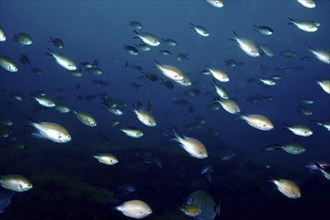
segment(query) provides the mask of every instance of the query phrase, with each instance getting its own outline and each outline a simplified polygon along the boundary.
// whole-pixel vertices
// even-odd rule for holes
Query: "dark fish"
[[[154,74],[155,73],[146,72],[142,72],[142,73],[144,77],[145,78],[150,80],[151,81],[157,81],[159,79],[158,75]]]
[[[200,214],[195,217],[195,220],[214,220],[216,216],[216,215],[220,215],[220,202],[218,206],[217,206],[215,201],[211,195],[206,192],[202,191],[195,191],[189,196],[186,203],[189,204],[194,204],[199,206],[202,211]]]
[[[254,25],[255,28],[252,30],[255,30],[264,35],[271,35],[275,32],[272,30],[273,29],[267,26],[260,26]]]
[[[161,84],[162,84],[169,89],[173,89],[174,88],[174,84],[170,81],[162,78],[162,80]]]
[[[26,66],[30,65],[30,61],[27,55],[22,54],[20,58],[20,62]]]
[[[130,26],[136,29],[142,29],[142,24],[140,22],[136,21],[129,21]]]
[[[40,68],[36,67],[32,67],[31,69],[33,73],[40,74],[42,74],[42,70]]]
[[[64,43],[63,42],[60,38],[54,37],[49,36],[50,40],[48,42],[52,43],[54,46],[60,49],[62,49],[64,47]]]
[[[124,44],[124,47],[123,48],[127,51],[128,51],[129,54],[135,56],[137,56],[139,53],[137,49],[133,46]]]
[[[242,62],[238,62],[233,59],[227,59],[229,60],[224,60],[225,64],[230,67],[232,67],[241,66],[245,64]]]

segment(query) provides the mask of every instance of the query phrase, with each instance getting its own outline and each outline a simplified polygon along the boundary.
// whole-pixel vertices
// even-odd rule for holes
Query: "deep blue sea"
[[[136,199],[145,201],[152,209],[152,214],[145,219],[174,220],[194,219],[185,215],[180,209],[192,192],[199,190],[207,191],[217,203],[221,202],[220,215],[214,219],[267,219],[271,220],[302,219],[330,219],[330,181],[324,177],[320,169],[312,171],[305,168],[306,164],[318,161],[330,162],[330,131],[317,123],[330,123],[330,96],[318,85],[317,80],[330,80],[330,65],[320,61],[311,53],[310,49],[330,49],[330,0],[316,0],[316,8],[306,8],[295,0],[268,1],[240,0],[223,0],[225,7],[215,8],[205,0],[163,1],[118,0],[114,1],[0,1],[0,25],[7,37],[6,41],[0,42],[0,54],[9,58],[17,64],[18,72],[10,72],[0,67],[0,176],[12,174],[22,175],[30,180],[33,185],[31,190],[14,194],[9,205],[0,216],[4,220],[19,220],[130,219],[114,208],[125,201]],[[263,115],[270,119],[275,127],[268,131],[258,130],[240,118],[239,114],[230,114],[218,105],[213,110],[210,105],[220,98],[214,88],[214,82],[226,90],[230,97],[239,105],[242,115],[255,114]],[[65,127],[73,139],[66,143],[57,143],[34,136],[36,129],[31,126],[29,120],[37,122],[53,122]],[[93,116],[98,124],[94,127],[87,126],[77,119],[74,113],[61,113],[55,109],[41,106],[32,96],[42,92],[56,103],[65,103],[72,110],[83,111]],[[208,151],[208,158],[198,159],[191,156],[174,140],[173,130],[202,142]],[[270,46],[276,54],[272,57],[262,54],[258,57],[250,57],[237,45],[233,31],[240,37],[248,39],[257,44]],[[191,86],[183,86],[166,78],[156,66],[155,60],[160,63],[177,67],[191,79]],[[272,182],[272,178],[293,180],[301,189],[301,198],[291,199],[283,195]],[[131,55],[124,45],[136,46],[142,43],[134,30],[141,34],[150,33],[160,40],[160,44],[147,51],[138,50],[138,55]],[[77,77],[61,66],[49,55],[47,48],[72,58],[81,68],[82,76]],[[304,153],[297,155],[290,154],[281,149],[270,151],[263,150],[268,146],[282,145],[293,141],[298,142],[306,148]],[[134,107],[143,110],[151,109],[157,123],[156,127],[148,127],[140,122],[133,111]],[[299,21],[320,22],[316,32],[306,32],[291,24],[289,18]],[[119,159],[118,164],[109,166],[99,162],[92,156],[101,153],[111,153]],[[208,67],[225,71],[230,80],[223,83],[203,73]],[[296,136],[285,126],[306,125],[314,132],[310,137]],[[115,115],[108,111],[104,103],[110,96],[123,111],[123,115]],[[128,127],[138,127],[145,134],[139,138],[129,137],[119,130]],[[18,33],[26,33],[32,37],[34,43],[24,46],[12,39]],[[96,61],[100,64],[95,66],[102,70],[102,74],[96,75],[80,63]],[[201,36],[192,28],[190,23],[205,27],[209,33],[208,37]],[[256,31],[254,25],[270,27],[275,32],[271,35],[265,35]],[[57,48],[49,41],[51,37],[59,38],[65,43],[62,49]],[[142,25],[142,29],[136,29],[130,25],[130,21],[139,21]],[[276,84],[271,86],[263,84],[260,79],[272,79]],[[151,73],[159,77],[155,82],[146,77],[145,73]],[[170,46],[162,39],[172,39],[177,42],[177,46]],[[23,54],[29,58],[30,64],[23,64],[20,60]],[[208,165],[214,169],[206,175],[200,173]],[[176,58],[179,53],[188,54],[187,58],[180,61]],[[227,65],[225,61],[234,59],[238,65]],[[163,80],[168,80],[174,88],[165,87]],[[42,70],[41,75],[32,71],[36,66]],[[161,54],[161,50],[170,51],[170,55]],[[127,186],[131,186],[134,192],[126,192]],[[330,172],[329,166],[322,171]],[[313,101],[312,105],[303,101]]]

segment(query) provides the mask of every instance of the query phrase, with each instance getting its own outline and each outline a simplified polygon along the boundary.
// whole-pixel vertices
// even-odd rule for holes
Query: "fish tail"
[[[55,52],[49,48],[47,48],[49,52],[45,52],[47,53],[45,54],[53,57],[53,54],[55,54]]]
[[[50,40],[47,42],[53,42],[54,40],[54,38],[50,36],[49,35]]]
[[[141,34],[135,30],[133,32],[140,36]]]
[[[233,31],[233,35],[234,34],[236,38],[239,38],[235,31]]]
[[[196,26],[192,23],[189,24],[191,25],[190,28],[194,28]]]

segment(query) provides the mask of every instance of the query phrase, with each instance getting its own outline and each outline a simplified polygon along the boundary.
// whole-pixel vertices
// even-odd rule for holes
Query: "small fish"
[[[330,131],[330,122],[317,122],[317,125],[321,126],[322,127],[323,127],[329,131]]]
[[[184,137],[181,137],[173,130],[175,137],[173,140],[180,143],[181,147],[188,152],[189,155],[198,159],[204,159],[208,157],[208,154],[206,148],[203,143],[202,143],[198,140],[193,138],[182,136]]]
[[[160,53],[165,56],[169,56],[173,54],[168,50],[159,50]]]
[[[144,134],[142,130],[138,128],[134,127],[128,127],[124,128],[120,128],[120,130],[126,134],[128,136],[134,138],[139,138],[143,136]]]
[[[180,208],[182,212],[186,215],[190,217],[195,217],[199,215],[202,211],[200,207],[198,205],[191,203],[192,204],[187,204]]]
[[[251,40],[244,38],[239,37],[235,32],[234,30],[233,32],[235,36],[236,37],[232,40],[236,41],[240,48],[248,55],[254,57],[258,57],[260,56],[260,52],[258,46]]]
[[[119,162],[117,158],[117,157],[112,154],[108,153],[102,153],[92,156],[99,161],[101,163],[108,165],[113,165],[118,163]]]
[[[139,200],[129,200],[131,201],[127,201],[122,204],[118,206],[116,206],[116,209],[124,215],[131,218],[140,219],[144,218],[152,214],[152,210],[148,204],[143,201]]]
[[[205,0],[213,6],[217,8],[221,8],[225,5],[224,4],[222,0]]]
[[[280,51],[280,56],[282,56],[288,58],[292,58],[297,56],[299,54],[297,52],[290,50],[283,50],[285,51]]]
[[[171,46],[176,46],[177,44],[177,42],[173,39],[163,39],[162,41],[168,45]]]
[[[51,98],[46,96],[47,95],[33,95],[32,97],[41,105],[47,108],[50,108],[55,107],[56,104],[55,103]]]
[[[277,84],[276,83],[273,79],[269,78],[258,78],[259,81],[265,85],[269,86],[273,86]]]
[[[300,4],[307,8],[315,8],[316,6],[316,5],[314,0],[297,0]]]
[[[26,177],[19,175],[6,175],[0,177],[0,184],[3,188],[16,192],[24,192],[29,190],[33,188],[32,184]]]
[[[3,28],[2,27],[1,25],[0,28],[0,42],[2,42],[6,41],[6,37],[7,39],[6,34]]]
[[[284,124],[288,130],[289,130],[294,134],[298,136],[300,136],[307,137],[312,135],[313,133],[313,132],[308,126],[304,125],[293,125],[289,126],[285,124]]]
[[[139,55],[139,53],[137,49],[133,46],[124,44],[124,47],[123,48],[127,51],[128,51],[129,54],[135,56]]]
[[[60,49],[64,48],[64,44],[62,40],[60,38],[54,37],[49,36],[50,40],[48,42],[52,43],[54,46]]]
[[[3,55],[0,55],[0,66],[6,70],[10,72],[17,72],[18,70],[17,64],[12,60],[8,57]]]
[[[310,48],[310,52],[320,61],[327,64],[330,64],[330,49],[316,49]]]
[[[38,74],[42,74],[42,70],[40,68],[36,67],[32,67],[31,70],[32,72]]]
[[[97,123],[95,119],[91,114],[80,111],[73,110],[73,112],[80,121],[84,124],[88,126],[93,127],[97,126]]]
[[[224,60],[224,61],[226,65],[227,66],[232,67],[241,66],[245,64],[242,62],[237,62],[236,60],[232,59],[227,59],[229,60]]]
[[[45,54],[48,55],[54,58],[55,61],[61,66],[66,69],[70,71],[77,70],[78,68],[77,64],[69,57],[68,56],[58,52],[52,51],[51,49],[47,48],[49,51],[49,52]]]
[[[325,171],[327,170],[322,166],[316,162],[315,163],[315,164],[319,169],[326,179],[330,180],[330,172],[329,171]]]
[[[248,124],[255,128],[259,129],[260,130],[267,131],[273,129],[274,127],[271,121],[266,117],[262,115],[256,114],[251,114],[249,115],[240,115],[241,119],[245,120]]]
[[[31,120],[30,121],[31,125],[38,130],[40,136],[39,137],[45,138],[52,141],[56,143],[66,143],[72,140],[71,136],[67,130],[62,126],[58,124],[50,122],[42,122],[38,123]]]
[[[180,61],[187,60],[188,58],[188,54],[180,53],[179,53],[176,58],[179,62]]]
[[[33,42],[32,37],[26,33],[17,33],[19,34],[15,34],[13,40],[19,43],[24,46],[31,45]]]
[[[197,33],[202,36],[204,37],[208,37],[209,35],[209,34],[208,30],[204,27],[200,25],[195,25],[191,23],[189,24],[191,25],[190,28],[193,28],[196,32]]]
[[[148,44],[142,43],[140,44],[135,44],[135,46],[138,50],[146,52],[151,50],[151,48]]]
[[[229,113],[233,114],[237,114],[240,113],[240,108],[238,104],[237,104],[235,100],[231,99],[227,98],[229,99],[222,99],[218,100],[218,102],[223,108],[223,109]]]
[[[271,47],[264,44],[258,44],[259,47],[264,54],[269,57],[274,57],[275,55],[275,54],[272,48]]]
[[[21,63],[25,65],[26,66],[30,65],[30,61],[28,57],[29,56],[27,56],[23,54],[22,54],[20,58]]]
[[[329,163],[325,161],[313,161],[315,162],[310,162],[305,165],[305,168],[311,171],[315,171],[320,169],[320,167],[324,169],[330,168],[330,163]],[[317,164],[319,165],[316,165]]]
[[[252,30],[255,30],[264,35],[271,35],[275,32],[272,30],[273,29],[267,26],[260,26],[254,25],[255,29]]]
[[[297,21],[291,18],[288,19],[291,21],[289,24],[292,24],[296,26],[297,28],[306,32],[316,32],[318,29],[318,27],[317,23],[316,23],[312,21]]]
[[[156,126],[156,122],[155,118],[151,115],[152,114],[148,112],[143,110],[134,108],[133,112],[134,112],[141,123],[147,126],[152,127]]]
[[[133,32],[137,34],[137,38],[139,38],[145,43],[150,46],[154,46],[153,47],[160,45],[160,42],[156,36],[150,33],[145,33],[147,32],[141,33],[140,33],[136,31]]]
[[[222,70],[214,68],[207,68],[207,70],[211,73],[214,78],[221,82],[228,82],[229,80],[228,74]]]
[[[272,146],[268,146],[263,150],[270,151],[278,149],[281,149],[290,154],[297,155],[299,155],[305,152],[306,150],[303,145],[297,142],[288,142],[290,143],[276,145]]]
[[[272,181],[277,187],[280,192],[287,197],[291,199],[296,199],[301,197],[301,194],[300,189],[298,185],[292,181],[287,179],[279,179],[277,180],[273,179]]]
[[[230,160],[236,156],[236,153],[229,153],[225,154],[225,155],[221,157],[221,160],[228,161],[226,160]]]
[[[130,26],[134,28],[140,30],[138,29],[142,29],[142,27],[143,27],[141,23],[137,21],[129,21]]]
[[[55,109],[61,113],[69,113],[70,111],[70,109],[66,104],[62,103],[56,103],[55,108]]]
[[[161,64],[159,63],[155,60],[156,66],[163,74],[165,76],[170,79],[174,81],[179,81],[184,80],[185,76],[178,68],[173,66]]]

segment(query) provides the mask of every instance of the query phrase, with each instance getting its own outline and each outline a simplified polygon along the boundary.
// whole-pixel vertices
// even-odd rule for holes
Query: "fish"
[[[195,220],[214,220],[217,215],[221,216],[220,215],[220,210],[221,204],[217,205],[214,199],[209,193],[202,191],[196,191],[192,193],[191,193],[187,199],[186,204],[193,204],[197,205],[201,209],[201,213],[195,217]]]
[[[56,103],[55,108],[55,109],[61,113],[69,113],[71,110],[70,109],[66,104],[62,103]]]
[[[222,8],[224,5],[223,1],[221,0],[206,0],[208,3],[217,8]]]
[[[321,122],[316,122],[317,124],[318,125],[322,127],[323,127],[329,131],[330,131],[330,122],[329,121],[325,122],[323,122],[319,121]]]
[[[266,117],[262,115],[256,114],[251,114],[247,115],[241,115],[240,118],[244,120],[251,126],[257,129],[264,131],[268,131],[273,129],[274,127],[272,122]]]
[[[140,44],[135,44],[135,46],[138,50],[146,52],[151,50],[151,48],[148,44],[142,43]]]
[[[150,112],[142,110],[143,109],[138,109],[134,108],[133,112],[134,112],[141,123],[149,127],[153,127],[157,124],[155,119]]]
[[[228,82],[230,80],[227,73],[222,70],[214,68],[207,68],[207,70],[211,73],[214,78],[221,82]]]
[[[24,46],[27,46],[32,44],[33,42],[32,37],[26,33],[17,33],[19,34],[14,34],[14,36],[13,40],[19,43]]]
[[[328,171],[322,166],[316,162],[315,163],[315,164],[326,179],[330,180],[330,172]]]
[[[204,167],[203,167],[200,173],[201,175],[205,175],[209,182],[210,184],[212,181],[212,175],[214,171],[213,165],[208,165]]]
[[[36,67],[32,67],[31,70],[32,72],[38,74],[42,74],[42,70],[40,68]]]
[[[92,156],[99,161],[101,163],[108,165],[114,165],[118,163],[119,161],[116,156],[112,155],[114,154],[106,153],[102,153]]]
[[[43,106],[43,107],[50,108],[55,107],[56,104],[55,103],[51,98],[45,95],[32,95],[32,96],[38,103],[39,104]]]
[[[119,129],[123,132],[128,136],[134,138],[139,138],[143,136],[144,134],[142,130],[136,127],[134,127],[130,126],[130,127],[121,128]]]
[[[63,53],[56,52],[48,48],[47,48],[49,52],[46,53],[46,55],[48,55],[54,58],[55,61],[61,66],[66,69],[70,71],[73,71],[78,69],[78,67],[74,60],[66,55],[62,54]]]
[[[0,214],[4,212],[6,208],[10,205],[11,201],[12,196],[13,198],[14,193],[12,191],[6,190],[1,190],[0,193]]]
[[[53,37],[49,36],[50,40],[48,42],[52,43],[54,46],[60,49],[64,48],[64,44],[62,40],[61,39],[57,37]]]
[[[73,113],[76,115],[77,119],[81,121],[84,124],[88,126],[93,127],[97,126],[97,123],[95,119],[91,114],[85,112],[79,111],[75,111],[77,110],[73,109]]]
[[[291,125],[291,126],[284,124],[284,126],[294,134],[298,136],[307,137],[312,135],[313,133],[313,132],[308,126],[304,125]]]
[[[6,70],[10,72],[16,72],[18,71],[18,67],[16,63],[13,60],[6,56],[2,55],[0,55],[0,66]]]
[[[272,30],[273,29],[267,26],[262,26],[254,25],[255,28],[252,30],[255,30],[264,35],[271,35],[275,32]]]
[[[276,180],[274,179],[270,181],[273,182],[277,187],[280,192],[285,196],[291,199],[296,199],[301,197],[301,193],[300,189],[298,185],[292,181],[287,179],[280,179]]]
[[[204,27],[200,25],[195,25],[192,23],[189,24],[191,25],[190,28],[193,28],[196,32],[197,33],[201,36],[206,37],[210,36],[209,35],[209,34],[208,30]]]
[[[189,59],[188,56],[188,54],[180,53],[179,53],[176,58],[178,61],[181,61]]]
[[[58,124],[50,122],[41,122],[37,123],[30,119],[30,123],[33,127],[37,129],[39,133],[38,132],[39,137],[41,137],[47,139],[56,143],[66,143],[72,140],[70,133],[62,126]]]
[[[330,64],[330,49],[314,49],[310,47],[309,49],[310,49],[309,51],[320,61],[327,64]]]
[[[292,24],[296,26],[297,28],[306,32],[316,32],[318,29],[318,27],[316,23],[312,21],[297,21],[291,18],[288,19],[291,21],[289,24]]]
[[[179,145],[191,156],[198,159],[204,159],[208,157],[207,149],[206,148],[204,144],[198,140],[190,137],[184,137],[186,136],[181,137],[176,133],[174,129],[173,130],[175,137],[173,140],[181,144]]]
[[[269,151],[280,149],[281,149],[290,154],[297,155],[299,155],[305,152],[306,150],[303,145],[297,142],[291,142],[284,144],[280,144],[272,146],[269,146],[264,149],[264,150]]]
[[[195,217],[199,215],[202,211],[201,209],[198,205],[191,203],[192,204],[187,204],[180,208],[181,211],[186,215],[190,217]]]
[[[265,85],[269,86],[273,86],[277,84],[276,83],[273,79],[269,78],[258,78],[259,81]]]
[[[16,192],[24,192],[29,190],[33,188],[33,186],[31,182],[25,177],[20,175],[6,175],[0,177],[0,184],[3,188]]]
[[[148,204],[141,200],[129,200],[120,205],[115,207],[115,209],[122,213],[124,215],[131,218],[140,219],[144,218],[152,214],[152,210]]]
[[[315,8],[316,6],[315,1],[313,0],[297,0],[297,2],[298,2],[302,5],[307,8]]]
[[[245,64],[242,62],[237,62],[236,60],[232,59],[227,59],[229,60],[224,60],[224,61],[226,65],[227,66],[232,67],[241,66]]]
[[[168,45],[173,47],[177,45],[177,42],[173,39],[162,39],[162,42],[166,43]]]
[[[6,38],[6,34],[2,26],[0,26],[0,42],[2,42],[6,41],[7,37]]]
[[[173,53],[168,50],[159,50],[159,53],[165,56],[168,56],[173,55],[171,54]]]
[[[263,53],[264,54],[269,57],[274,57],[275,55],[275,54],[272,48],[271,47],[264,44],[258,44],[259,47]]]
[[[128,51],[129,54],[135,56],[139,55],[139,53],[137,49],[133,46],[132,45],[128,45],[124,44],[123,48],[127,51]]]
[[[163,64],[158,63],[158,61],[154,60],[156,64],[156,66],[163,74],[165,76],[170,79],[174,81],[179,81],[184,80],[185,76],[177,67]]]
[[[171,81],[161,78],[162,82],[160,83],[169,89],[173,89],[174,87],[174,85]]]
[[[145,33],[147,32],[140,33],[134,30],[134,33],[137,34],[137,38],[139,38],[145,43],[150,46],[154,46],[153,47],[160,45],[160,42],[158,38],[154,35],[150,33]]]
[[[314,162],[310,162],[305,165],[305,168],[311,171],[315,171],[320,169],[320,167],[324,169],[326,169],[330,167],[330,164],[328,162],[324,161],[312,161]],[[316,165],[317,164],[319,165]]]
[[[137,21],[129,21],[130,26],[134,28],[140,30],[138,29],[142,29],[142,27],[143,27],[141,23]]]
[[[254,41],[244,38],[239,37],[235,32],[236,31],[233,31],[234,35],[235,36],[233,40],[236,41],[240,48],[248,55],[252,57],[258,57],[260,56],[260,52],[258,47]]]
[[[237,114],[240,113],[240,108],[238,104],[237,104],[235,100],[231,99],[227,98],[229,99],[222,99],[218,100],[218,102],[223,108],[223,109],[229,113],[233,114]]]
[[[280,51],[280,56],[282,56],[288,58],[292,58],[297,56],[299,54],[297,52],[290,50],[283,50],[285,51]]]
[[[27,55],[22,54],[20,58],[21,63],[27,66],[30,65],[30,61]]]

